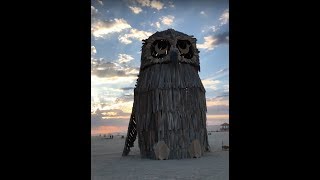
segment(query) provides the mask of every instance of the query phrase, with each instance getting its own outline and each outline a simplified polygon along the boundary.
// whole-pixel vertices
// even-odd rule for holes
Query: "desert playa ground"
[[[222,140],[224,145],[229,145],[229,132],[211,132],[211,135],[208,135],[209,143],[212,152],[208,152],[198,159],[164,160],[141,159],[137,142],[137,139],[134,146],[128,156],[124,157],[121,156],[125,141],[125,139],[121,139],[121,136],[114,135],[114,139],[107,139],[97,136],[92,136],[91,141],[91,180],[109,180],[107,179],[123,180],[171,180],[229,180],[229,151],[222,150]]]

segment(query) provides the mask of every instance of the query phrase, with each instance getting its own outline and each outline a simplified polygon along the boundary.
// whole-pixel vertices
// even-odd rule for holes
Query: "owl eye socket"
[[[162,58],[168,54],[170,47],[170,43],[166,40],[157,40],[153,42],[151,48],[151,52],[152,56],[158,58]]]
[[[178,40],[177,42],[177,46],[180,52],[181,56],[185,56],[184,57],[189,59],[193,57],[193,51],[191,43],[187,40]]]

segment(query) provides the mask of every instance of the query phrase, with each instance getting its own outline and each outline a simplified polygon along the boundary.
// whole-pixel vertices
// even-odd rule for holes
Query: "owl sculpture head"
[[[173,29],[169,29],[164,31],[154,33],[154,34],[147,39],[143,40],[144,42],[142,47],[140,71],[142,71],[146,68],[152,65],[160,63],[171,63],[175,65],[183,63],[189,64],[195,67],[199,72],[200,70],[199,56],[199,52],[196,46],[196,38],[175,30]]]

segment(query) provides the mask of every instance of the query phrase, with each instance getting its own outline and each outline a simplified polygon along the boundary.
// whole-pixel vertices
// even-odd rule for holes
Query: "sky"
[[[193,35],[197,40],[197,47],[200,52],[200,64],[201,70],[199,74],[206,91],[207,113],[207,125],[219,125],[225,122],[229,122],[229,4],[228,0],[201,0],[197,1],[185,0],[181,1],[167,0],[91,0],[91,135],[125,132],[127,130],[133,103],[133,91],[139,71],[141,53],[142,41],[158,31],[162,31],[171,28],[189,35]]]

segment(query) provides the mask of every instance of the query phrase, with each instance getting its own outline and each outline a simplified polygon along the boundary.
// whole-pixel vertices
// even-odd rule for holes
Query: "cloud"
[[[167,15],[169,16],[163,16],[160,18],[161,22],[165,25],[171,25],[172,24],[175,17],[171,15]]]
[[[139,67],[132,67],[126,62],[132,61],[133,57],[127,54],[119,54],[118,59],[116,60],[105,60],[102,58],[99,59],[91,58],[92,63],[91,68],[91,109],[93,113],[98,107],[100,109],[101,117],[99,121],[99,117],[95,116],[97,121],[92,122],[96,127],[105,126],[119,126],[119,123],[123,122],[127,126],[131,114],[133,102],[133,88],[136,81],[139,71]]]
[[[156,27],[159,28],[160,28],[160,23],[158,22],[156,22]]]
[[[206,95],[207,99],[209,97],[222,97],[229,96],[229,85],[228,78],[229,72],[228,68],[225,68],[218,71],[214,72],[213,72],[207,77],[203,79],[201,79],[202,83],[207,91]]]
[[[120,109],[125,113],[131,113],[133,102],[133,90],[129,91],[130,90],[122,90],[121,88],[125,87],[130,84],[134,87],[133,83],[136,82],[137,77],[119,77],[112,79],[114,78],[99,78],[96,76],[94,76],[90,79],[93,79],[94,83],[92,84],[91,93],[91,108],[93,113],[96,109],[106,110],[119,109]],[[120,118],[124,116],[128,116],[125,114],[117,114],[120,115],[116,118]],[[109,113],[107,114],[103,114],[104,118],[108,118],[107,116],[111,114]],[[103,83],[97,85],[97,80],[100,80],[100,83]]]
[[[216,46],[217,45],[225,43],[229,43],[229,32],[225,32],[218,34],[214,36],[217,40],[216,42]]]
[[[175,7],[173,3],[174,2],[169,1],[168,4],[169,2],[169,7],[173,8],[174,7]]]
[[[207,98],[206,102],[207,106],[207,121],[208,125],[219,124],[226,122],[229,120],[229,93],[224,93],[223,95],[214,97],[215,98]]]
[[[223,69],[222,69],[216,72],[216,74],[220,74],[226,72],[230,71],[229,70],[229,68],[225,68]]]
[[[158,10],[161,10],[163,8],[164,4],[162,2],[154,0],[152,0],[150,5],[153,9],[154,8]]]
[[[220,29],[215,26],[210,26],[209,29],[210,29],[214,32],[215,32]]]
[[[160,28],[161,24],[160,26],[160,22],[157,21],[156,23],[151,23],[150,25],[157,28]]]
[[[118,38],[121,43],[128,44],[132,43],[132,39],[135,39],[141,41],[144,39],[146,39],[153,34],[150,32],[145,31],[141,30],[141,31],[136,29],[132,29],[131,28],[130,33],[118,36],[120,37]]]
[[[213,26],[205,26],[201,31],[202,33],[207,32],[218,32],[216,31],[220,30],[220,26],[216,26],[212,25]]]
[[[128,39],[128,36],[126,35],[122,36],[118,36],[120,37],[118,38],[120,42],[124,44],[128,44],[132,43],[132,40]]]
[[[133,99],[134,94],[133,90],[128,86],[134,87],[134,83],[135,83],[138,77],[122,77],[104,78],[100,78],[93,74],[91,77],[92,82],[91,89],[91,108],[93,113],[99,108],[103,113],[103,118],[111,118],[109,117],[117,115],[117,119],[121,118],[125,116],[129,116],[130,115],[125,113],[131,113],[133,104]],[[114,112],[109,111],[115,109],[119,109],[124,113],[119,113],[115,114]]]
[[[120,119],[116,117],[121,117],[125,116],[126,117],[131,115],[131,113],[128,113],[124,112],[120,109],[114,109],[102,110],[98,109],[90,116],[93,117],[94,117],[95,114],[98,118],[99,116],[98,120],[101,120],[101,118],[107,119],[111,118],[115,118]]]
[[[229,68],[224,68],[222,69],[221,69],[215,72],[210,73],[208,76],[202,78],[201,80],[208,80],[208,79],[212,80],[216,80],[222,78],[228,77],[229,73]]]
[[[220,82],[221,84],[221,81],[217,80],[205,79],[207,80],[202,80],[202,84],[204,85],[205,89],[209,89],[216,90],[218,89],[217,86]]]
[[[129,120],[132,112],[133,98],[133,94],[128,94],[130,95],[123,95],[119,97],[111,103],[104,107],[106,109],[97,109],[92,111],[91,116],[91,130],[93,134],[95,134],[99,132],[102,133],[102,126],[104,129],[104,131],[108,131],[109,134],[110,132],[109,126],[115,128],[111,131],[114,132],[120,132],[124,130],[128,127]],[[119,128],[123,130],[119,131]],[[102,104],[101,101],[100,104]]]
[[[155,9],[160,10],[162,9],[164,5],[161,1],[153,0],[136,0],[141,6],[146,7],[150,7]]]
[[[93,6],[91,6],[91,16],[95,16],[98,12],[98,10]]]
[[[91,46],[91,56],[94,56],[97,52],[95,46]]]
[[[124,65],[116,64],[118,63],[109,62],[102,60],[97,60],[93,59],[92,61],[93,61],[91,68],[91,75],[95,75],[98,77],[103,78],[122,77],[127,77],[132,76],[136,77],[138,73],[137,69],[135,68]],[[123,55],[119,55],[119,58],[123,58],[121,59],[125,61],[129,59],[130,59],[131,56],[122,54]]]
[[[215,46],[217,39],[212,36],[207,36],[205,37],[204,38],[204,43],[201,44],[197,44],[197,48],[202,49],[213,50]]]
[[[224,92],[229,93],[229,85],[227,84],[228,85],[223,85],[224,91]]]
[[[119,129],[117,128],[127,126],[130,118],[131,112],[129,113],[125,113],[120,109],[101,110],[97,109],[94,113],[91,113],[91,130],[96,130],[101,128],[102,127],[113,127],[117,129],[117,131],[113,130],[113,132],[118,132]]]
[[[220,26],[227,24],[229,21],[229,9],[226,9],[222,14],[219,19],[220,23]]]
[[[115,18],[114,20],[106,21],[102,21],[100,20],[93,23],[91,29],[93,36],[97,37],[98,38],[103,38],[107,35],[113,33],[120,32],[126,29],[131,28],[131,25],[127,23],[127,21],[123,19],[119,19]]]
[[[150,0],[137,0],[138,3],[140,3],[140,5],[145,6],[150,6]]]
[[[225,93],[225,95],[219,96],[212,98],[207,99],[206,104],[207,102],[207,111],[209,115],[218,115],[229,114],[229,97],[228,93]]]
[[[228,124],[229,120],[229,114],[225,114],[223,115],[207,115],[207,125],[222,125],[220,124],[227,122]]]
[[[206,100],[207,104],[207,107],[216,106],[229,106],[229,93],[223,93],[222,95],[211,98],[207,98]]]
[[[104,5],[102,1],[103,0],[97,0],[100,5]]]
[[[130,10],[131,9],[133,13],[138,14],[143,11],[142,10],[140,7],[135,7],[129,6]]]
[[[229,114],[229,105],[215,105],[217,106],[213,106],[207,107],[207,112],[210,112],[207,114],[218,115]]]
[[[94,74],[98,76],[99,77],[111,77],[126,76],[126,72],[124,70],[118,69],[116,65],[114,63],[110,62],[106,62],[106,63],[101,64],[96,67],[92,72],[92,74]]]
[[[208,51],[212,50],[217,46],[220,44],[227,43],[229,43],[229,32],[225,32],[214,36],[213,35],[205,36],[204,38],[204,42],[201,44],[197,44],[197,48],[202,49],[208,50]]]
[[[120,62],[118,63],[125,63],[129,62],[134,59],[133,57],[127,54],[119,54],[118,58],[119,57],[118,61]]]
[[[133,90],[135,88],[133,87],[125,87],[123,88],[120,89],[127,91],[125,90]]]
[[[130,95],[125,95],[117,98],[116,101],[116,103],[123,102],[133,102],[134,98],[134,94],[128,94]]]

